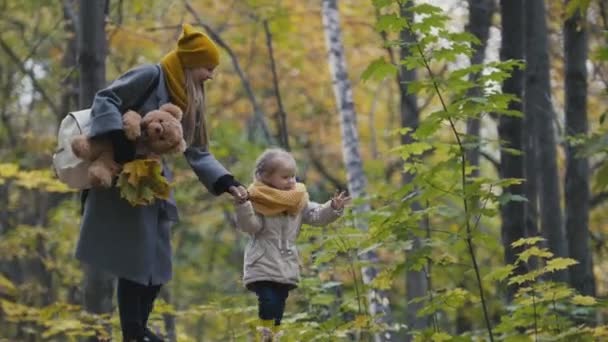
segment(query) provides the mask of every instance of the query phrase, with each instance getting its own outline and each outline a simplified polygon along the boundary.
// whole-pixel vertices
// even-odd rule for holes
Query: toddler
[[[342,214],[344,206],[351,198],[344,192],[337,193],[328,203],[320,204],[310,201],[305,185],[296,181],[296,163],[291,154],[281,149],[273,148],[262,153],[256,162],[253,184],[248,188],[249,198],[236,202],[237,227],[250,235],[251,239],[245,250],[243,280],[246,288],[256,293],[258,300],[258,314],[260,321],[258,328],[262,341],[272,341],[273,335],[277,337],[281,335],[279,329],[289,291],[297,287],[299,280],[299,258],[295,243],[301,227],[302,223],[320,226],[331,223]]]

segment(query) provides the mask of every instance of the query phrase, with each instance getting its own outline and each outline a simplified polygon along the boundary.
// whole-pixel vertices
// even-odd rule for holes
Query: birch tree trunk
[[[525,115],[535,120],[534,128],[526,127],[536,132],[536,142],[537,164],[535,170],[527,170],[527,179],[534,177],[538,180],[541,227],[544,236],[547,240],[550,251],[554,253],[556,257],[567,257],[568,249],[563,223],[560,202],[561,197],[557,164],[555,131],[554,127],[556,120],[551,99],[551,93],[549,69],[550,69],[549,59],[546,14],[544,0],[525,0],[526,18],[525,24],[526,32],[526,62]],[[559,281],[568,282],[568,270],[554,273],[552,279]]]
[[[512,60],[524,60],[524,32],[523,28],[524,16],[524,7],[523,0],[500,0],[502,31],[500,54],[501,61]],[[504,115],[499,118],[498,131],[502,144],[501,153],[500,174],[501,178],[524,178],[524,161],[522,156],[504,150],[506,148],[523,151],[523,130],[524,126],[522,118]],[[518,251],[511,247],[511,243],[526,236],[525,228],[526,206],[525,202],[519,201],[511,201],[501,205],[501,217],[502,225],[501,229],[505,263],[512,264],[516,261]],[[520,99],[523,95],[524,79],[523,70],[515,69],[510,78],[505,80],[502,86],[503,93],[513,95]],[[503,189],[505,193],[517,196],[524,196],[524,184],[515,184]],[[514,101],[509,104],[509,110],[522,111],[522,104],[518,101]],[[510,302],[517,289],[510,286],[507,290],[507,296]],[[525,267],[520,267],[514,271],[518,274],[526,273]]]
[[[481,43],[475,46],[475,50],[470,59],[471,65],[484,63],[485,53],[489,36],[489,29],[492,23],[492,16],[495,10],[495,0],[468,0],[469,10],[469,22],[466,27],[466,31],[474,35]],[[480,145],[480,118],[471,118],[467,120],[467,132],[468,138],[474,141],[474,147],[467,149],[467,160],[470,165],[474,167],[479,167]],[[468,96],[475,97],[481,96],[481,89],[477,87],[469,89]],[[479,170],[475,169],[471,175],[475,177],[479,175]],[[474,74],[470,75],[471,80],[477,79],[479,75]]]
[[[338,112],[340,116],[340,121],[342,137],[343,156],[347,171],[348,188],[351,196],[355,199],[366,197],[366,180],[359,151],[359,142],[356,118],[351,85],[348,77],[339,21],[339,15],[336,0],[322,0],[322,17],[326,43],[328,49],[329,67],[333,83]],[[369,311],[372,316],[378,316],[381,323],[391,324],[391,313],[387,294],[383,291],[371,289],[368,294]],[[355,207],[356,226],[360,229],[367,230],[367,223],[358,215],[370,211],[369,203]],[[377,276],[377,269],[373,267],[363,267],[362,271],[363,283],[368,284]],[[393,333],[389,330],[374,335],[374,341],[393,341]],[[377,255],[373,250],[363,256],[364,260],[370,264],[377,263]]]
[[[567,161],[565,181],[566,229],[569,246],[569,256],[580,262],[571,268],[573,276],[570,280],[571,286],[585,295],[595,296],[595,288],[590,241],[589,224],[590,191],[589,178],[589,167],[587,158],[577,155],[579,149],[568,142],[567,147]],[[588,130],[587,113],[587,71],[586,67],[588,46],[586,24],[579,11],[565,21],[563,30],[564,34],[566,118],[566,132],[568,136],[581,135],[586,135]]]
[[[105,29],[106,1],[99,1],[79,0],[79,28],[78,47],[80,74],[80,91],[79,102],[81,109],[91,106],[95,93],[100,89],[104,87],[106,82],[105,75],[106,40]],[[112,312],[112,300],[114,289],[114,278],[109,274],[85,266],[84,273],[84,306],[87,311],[99,314]],[[97,341],[94,337],[89,341]]]
[[[413,270],[407,270],[405,275],[407,308],[406,306],[406,323],[409,330],[422,330],[428,326],[428,319],[417,315],[418,311],[424,306],[425,302],[412,302],[413,299],[425,296],[428,290],[428,283],[427,278],[429,269],[417,271]],[[416,70],[409,70],[402,66],[400,69],[398,77],[398,85],[400,93],[400,109],[401,127],[408,127],[412,129],[411,132],[415,131],[419,125],[419,112],[417,94],[408,91],[408,85],[417,80]],[[408,57],[410,52],[406,47],[414,44],[416,40],[413,32],[405,27],[400,33],[400,38],[402,45],[400,58],[403,60]],[[413,0],[407,0],[401,6],[401,16],[410,22],[414,20],[412,12],[408,9],[413,5]],[[413,234],[410,237],[413,241],[412,249],[405,254],[413,254],[421,248],[421,239]],[[412,181],[412,173],[403,172],[402,175],[402,184],[405,185]],[[401,135],[401,144],[405,145],[412,142],[411,134]],[[422,208],[419,202],[414,202],[412,206],[412,211],[421,210]],[[406,342],[412,340],[412,335],[408,333],[404,338]],[[420,227],[423,228],[423,222],[420,222]]]

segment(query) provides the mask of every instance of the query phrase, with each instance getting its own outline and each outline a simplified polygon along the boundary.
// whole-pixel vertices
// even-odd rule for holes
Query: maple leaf
[[[156,159],[138,159],[127,163],[123,167],[122,172],[120,173],[117,185],[120,188],[121,196],[134,205],[147,205],[152,203],[157,199],[168,199],[170,194],[170,185],[166,178],[162,176],[162,169],[160,161]]]

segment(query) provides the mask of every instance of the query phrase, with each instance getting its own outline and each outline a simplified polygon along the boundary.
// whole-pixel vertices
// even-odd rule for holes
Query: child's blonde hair
[[[281,161],[286,161],[291,162],[295,167],[296,163],[294,157],[288,152],[280,148],[269,148],[264,151],[257,159],[255,165],[253,173],[253,177],[254,181],[262,181],[263,176],[272,174],[279,166]]]

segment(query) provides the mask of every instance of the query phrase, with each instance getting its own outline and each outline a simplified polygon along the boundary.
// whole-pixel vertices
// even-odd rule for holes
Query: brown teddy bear
[[[181,121],[183,114],[180,108],[170,103],[162,105],[158,110],[153,110],[142,116],[136,112],[130,110],[123,115],[123,129],[127,138],[136,142],[136,153],[147,157],[158,158],[164,154],[183,152],[186,148]],[[109,139],[91,139],[84,135],[79,135],[73,139],[71,145],[74,153],[77,157],[91,162],[88,172],[89,180],[92,186],[111,187],[113,178],[120,172],[121,166],[114,161],[114,153],[112,144]]]

